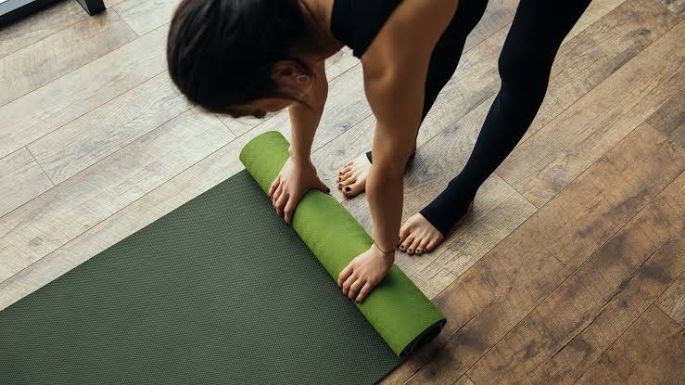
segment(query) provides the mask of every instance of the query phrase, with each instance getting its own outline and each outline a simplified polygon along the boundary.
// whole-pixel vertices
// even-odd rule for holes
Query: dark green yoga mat
[[[328,195],[318,191],[309,191],[295,210],[292,228],[277,216],[265,192],[287,157],[288,143],[278,132],[268,132],[253,139],[239,155],[247,168],[113,246],[6,309],[0,312],[0,384],[364,384],[376,382],[401,362],[406,355],[438,334],[446,319],[396,266],[363,303],[358,305],[343,296],[334,279],[347,262],[369,246],[372,239],[347,211]]]

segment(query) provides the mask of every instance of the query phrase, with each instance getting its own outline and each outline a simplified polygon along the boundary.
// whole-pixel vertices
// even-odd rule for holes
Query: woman
[[[403,172],[415,153],[418,129],[440,91],[455,71],[467,36],[480,19],[488,0],[183,0],[177,9],[170,26],[167,55],[170,74],[175,83],[191,102],[211,112],[226,113],[236,118],[248,115],[262,118],[268,113],[288,107],[292,125],[290,156],[268,192],[276,211],[289,223],[297,203],[310,188],[328,191],[310,160],[311,144],[324,107],[328,89],[323,62],[347,44],[361,61],[365,93],[377,123],[371,150],[344,165],[339,172],[338,187],[346,197],[351,198],[366,191],[373,222],[373,246],[350,262],[339,275],[338,284],[349,298],[361,303],[387,273],[394,261],[396,247],[410,254],[430,252],[441,242],[470,206],[479,187],[513,149],[530,125],[544,98],[553,61],[560,44],[588,5],[590,0],[521,0],[499,59],[501,88],[489,111],[471,155],[463,169],[432,202],[400,226],[403,200]]]

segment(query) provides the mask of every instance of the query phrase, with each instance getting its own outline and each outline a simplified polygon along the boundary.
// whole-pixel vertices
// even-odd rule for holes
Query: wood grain
[[[170,22],[177,5],[181,0],[148,0],[144,1],[134,0],[125,0],[112,7],[138,35],[142,35]]]
[[[604,353],[596,365],[589,370],[580,380],[577,384],[604,384],[608,385],[641,384],[662,384],[675,385],[682,384],[685,377],[685,330],[666,315],[656,306],[652,306],[644,314],[608,351]]]
[[[518,145],[496,172],[535,205],[540,208],[601,156],[656,110],[673,95],[680,94],[677,99],[684,100],[682,91],[685,86],[685,40],[681,39],[685,31],[685,21],[681,23],[618,70],[601,84],[588,93],[524,142]]]
[[[13,123],[9,125],[0,125],[0,158],[25,146],[60,127],[102,105],[164,71],[166,66],[163,43],[167,33],[162,29],[158,29],[52,82],[0,108],[0,121]]]
[[[449,319],[444,331],[429,349],[411,359],[396,371],[398,380],[412,376],[411,383],[442,383],[455,380],[506,334],[561,282],[575,270],[618,230],[685,170],[685,149],[669,144],[668,139],[647,124],[633,132],[569,185],[556,197],[534,214],[434,299]],[[643,160],[637,164],[634,159]]]
[[[0,159],[0,198],[0,217],[41,194],[51,188],[53,184],[34,159],[27,149],[23,148]]]
[[[176,117],[191,107],[175,88],[166,73],[162,73],[64,126],[41,138],[28,146],[31,151],[54,183],[60,183],[71,177],[166,122]]]
[[[88,16],[77,2],[73,1],[61,1],[46,8],[37,13],[23,19],[0,29],[0,59],[66,28],[74,24],[85,20]]]
[[[0,282],[5,280],[117,212],[232,140],[233,136],[220,122],[213,117],[198,114],[191,110],[159,127],[127,146],[85,170],[77,176],[66,181],[3,217],[0,223]]]
[[[682,235],[685,231],[685,173],[681,178],[667,187],[661,194],[591,256],[585,262],[468,371],[468,376],[478,383],[495,383],[508,384],[523,383],[529,373],[552,358],[572,341],[577,348],[579,341],[585,341],[583,353],[586,360],[590,354],[600,352],[631,324],[685,268],[685,254],[660,253],[662,247],[669,242],[679,242],[683,245]],[[537,378],[543,383],[551,380],[555,383],[568,383],[573,383],[577,377],[556,367],[557,371]],[[564,369],[583,374],[588,365],[571,351],[564,355],[565,362],[575,364]],[[593,341],[579,337],[592,324],[595,333]],[[611,330],[596,329],[602,323]],[[604,318],[601,323],[595,322],[600,315]]]
[[[137,35],[115,13],[105,12],[105,13],[88,18],[5,57],[0,60],[0,87],[3,91],[0,95],[0,106],[18,98],[61,76],[78,68],[135,39]]]
[[[685,274],[681,274],[680,276],[662,296],[657,305],[669,316],[683,327],[685,327]],[[681,251],[685,256],[685,248]]]

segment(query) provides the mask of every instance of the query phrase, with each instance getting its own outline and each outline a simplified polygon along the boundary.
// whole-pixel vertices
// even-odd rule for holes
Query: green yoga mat
[[[396,266],[362,304],[356,304],[341,293],[334,278],[348,261],[372,244],[367,232],[330,196],[319,191],[309,191],[295,210],[292,228],[277,216],[265,192],[287,158],[288,143],[278,132],[268,132],[253,139],[239,155],[247,168],[118,243],[11,306],[0,312],[0,384],[360,384],[376,382],[404,360],[405,356],[438,334],[446,319]]]

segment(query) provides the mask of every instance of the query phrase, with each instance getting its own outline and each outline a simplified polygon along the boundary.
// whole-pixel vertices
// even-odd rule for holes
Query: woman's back
[[[338,40],[351,48],[355,57],[360,58],[369,46],[393,11],[402,0],[333,0],[333,6],[331,18],[331,31]]]

